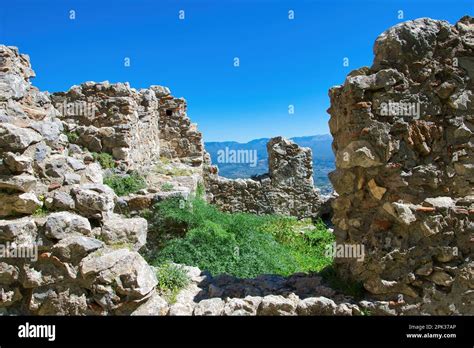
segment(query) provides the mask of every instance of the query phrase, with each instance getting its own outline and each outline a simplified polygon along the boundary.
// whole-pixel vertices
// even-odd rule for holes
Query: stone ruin
[[[324,202],[318,190],[313,186],[312,149],[300,147],[292,141],[279,137],[269,139],[267,146],[269,167],[269,172],[250,179],[229,179],[218,176],[218,168],[212,165],[207,168],[205,178],[206,190],[210,202],[225,211],[236,212],[247,212],[257,214],[278,214],[295,216],[299,218],[316,218],[328,212],[322,207]]]
[[[361,244],[365,246],[365,260],[361,262],[348,258],[336,259],[338,271],[346,278],[363,282],[365,288],[374,299],[395,301],[400,311],[441,315],[474,313],[474,221],[474,164],[473,160],[474,132],[474,18],[465,16],[453,26],[447,22],[424,18],[399,24],[380,35],[375,43],[373,65],[352,71],[343,84],[330,89],[330,130],[334,138],[333,145],[336,156],[336,170],[329,175],[338,197],[333,202],[335,233],[338,244]]]

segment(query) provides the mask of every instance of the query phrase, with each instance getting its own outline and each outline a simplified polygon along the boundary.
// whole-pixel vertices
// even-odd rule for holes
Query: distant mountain
[[[262,174],[268,172],[268,156],[266,146],[269,138],[263,138],[250,141],[246,143],[241,143],[233,141],[215,142],[205,142],[205,149],[210,153],[213,164],[216,164],[219,168],[219,174],[224,177],[235,179],[236,178],[248,178],[256,174]],[[332,143],[332,138],[329,134],[298,137],[290,138],[300,146],[311,148],[313,156],[314,180],[316,187],[320,188],[323,193],[331,193],[332,187],[327,176],[329,172],[335,169],[334,160],[334,156],[331,145]],[[256,154],[256,158],[239,158],[247,163],[227,163],[230,162],[240,162],[237,155],[236,161],[228,160],[232,154],[233,150],[255,150],[250,153]],[[219,149],[222,153],[226,153],[227,148],[227,160],[219,158]]]

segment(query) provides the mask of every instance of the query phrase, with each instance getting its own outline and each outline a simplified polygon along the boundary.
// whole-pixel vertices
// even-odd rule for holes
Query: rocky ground
[[[183,315],[215,315],[238,316],[265,315],[338,315],[348,316],[369,315],[412,315],[417,313],[417,306],[410,305],[400,302],[395,302],[368,300],[357,301],[352,298],[334,290],[317,274],[295,274],[289,277],[270,275],[262,275],[253,279],[241,279],[227,275],[221,275],[213,277],[195,267],[183,266],[192,282],[178,293],[174,302],[169,303],[157,293],[154,298],[139,308],[134,314],[168,315],[172,316]]]

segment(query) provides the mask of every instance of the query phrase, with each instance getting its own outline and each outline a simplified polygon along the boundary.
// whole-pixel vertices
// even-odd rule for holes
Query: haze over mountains
[[[233,141],[219,142],[205,142],[206,150],[211,154],[212,163],[218,165],[220,175],[229,178],[248,178],[254,175],[268,172],[268,156],[266,146],[269,138],[260,138],[245,143],[241,143]],[[334,162],[334,155],[331,147],[332,141],[332,137],[328,134],[316,135],[290,138],[296,143],[301,146],[311,148],[313,157],[313,166],[314,172],[313,176],[316,187],[320,188],[322,193],[326,194],[332,192],[332,187],[327,176],[329,172],[335,169]],[[223,160],[219,156],[219,150],[225,151],[229,152],[241,150],[256,151],[257,159],[256,165],[252,167],[251,163],[228,163],[235,161]]]

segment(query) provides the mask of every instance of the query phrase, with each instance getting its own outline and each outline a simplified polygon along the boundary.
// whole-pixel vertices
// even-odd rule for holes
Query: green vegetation
[[[92,155],[95,161],[99,163],[103,169],[110,169],[115,167],[115,161],[111,155],[107,153],[103,152],[101,153],[97,153],[93,152]]]
[[[78,133],[76,132],[67,132],[65,133],[68,139],[69,143],[76,143],[78,141],[79,137]]]
[[[46,198],[42,195],[38,197],[39,199],[42,203],[42,205],[35,210],[32,215],[35,217],[42,217],[46,216],[49,212],[46,206],[45,202]]]
[[[320,273],[324,280],[328,282],[331,287],[345,294],[353,297],[357,300],[363,299],[365,291],[362,282],[353,282],[347,281],[341,278],[333,267],[334,266],[330,265],[322,270]]]
[[[188,176],[192,175],[192,171],[188,169],[175,166],[170,166],[164,163],[160,163],[155,166],[154,170],[156,173],[171,176]]]
[[[132,172],[131,174],[127,175],[112,174],[104,178],[104,183],[113,189],[115,193],[119,196],[125,196],[138,191],[145,188],[146,184],[145,179],[136,172]]]
[[[173,184],[169,183],[165,183],[161,185],[161,190],[164,191],[170,191],[174,189],[174,188]]]
[[[325,256],[325,245],[333,243],[333,236],[325,227],[323,223],[313,225],[308,221],[299,221],[295,218],[276,216],[260,216],[243,213],[232,214],[219,211],[213,206],[208,204],[199,196],[187,201],[176,199],[167,200],[156,205],[150,219],[151,230],[149,233],[156,239],[161,237],[161,243],[155,243],[161,247],[148,257],[150,262],[156,265],[171,261],[176,263],[199,267],[201,269],[210,271],[213,275],[225,273],[244,278],[251,278],[261,274],[273,274],[288,275],[298,272],[318,271],[331,263],[331,259]],[[175,237],[170,239],[170,234]]]
[[[168,302],[172,303],[176,302],[176,297],[180,290],[186,287],[190,282],[190,280],[186,272],[182,266],[177,265],[167,262],[165,262],[157,267],[156,273],[158,282],[158,288],[161,294],[166,298]]]
[[[198,182],[196,189],[196,193],[195,194],[197,198],[203,198],[205,195],[205,188],[203,183],[202,182]]]

